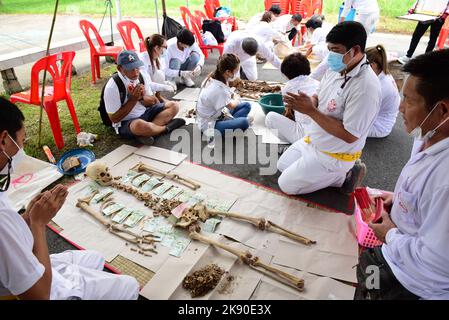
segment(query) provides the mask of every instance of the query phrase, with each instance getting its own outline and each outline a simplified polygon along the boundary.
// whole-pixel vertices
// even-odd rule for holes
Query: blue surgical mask
[[[351,49],[344,54],[339,53],[331,51],[329,52],[327,61],[330,69],[333,71],[337,72],[341,72],[345,70],[348,66],[347,64],[343,62],[344,57]]]

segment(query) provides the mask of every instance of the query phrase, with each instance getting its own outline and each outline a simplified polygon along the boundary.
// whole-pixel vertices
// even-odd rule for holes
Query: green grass
[[[97,110],[99,103],[101,89],[108,78],[116,69],[115,65],[110,65],[102,69],[102,79],[94,85],[91,84],[91,74],[87,73],[80,76],[76,76],[72,78],[71,94],[76,110],[77,115],[80,125],[82,131],[98,134],[99,138],[90,149],[95,153],[98,158],[113,150],[124,143],[131,144],[131,141],[122,139],[110,128],[103,125]],[[48,145],[56,159],[59,159],[62,154],[67,151],[77,147],[76,140],[76,133],[68,110],[65,102],[58,102],[58,108],[65,145],[62,150],[58,150],[55,144],[46,113],[43,113],[42,138],[42,145]],[[47,159],[42,149],[38,145],[38,139],[39,107],[19,103],[17,104],[24,114],[26,131],[28,139],[25,145],[25,150],[28,155],[47,161]]]
[[[411,33],[416,23],[404,21],[399,21],[396,17],[406,13],[408,9],[413,5],[414,0],[378,0],[381,10],[381,21],[378,27],[378,31],[401,33]],[[2,0],[0,6],[0,13],[13,14],[49,14],[53,13],[55,1],[43,0]],[[58,12],[62,14],[85,14],[102,15],[105,9],[104,0],[60,0]],[[154,0],[121,0],[121,7],[122,15],[132,17],[155,16]],[[247,20],[256,13],[263,10],[263,0],[222,0],[222,5],[230,5],[235,15],[240,19]],[[336,23],[338,14],[338,8],[343,0],[324,0],[324,6],[323,13],[327,16],[327,20],[332,23]],[[166,0],[168,14],[172,16],[179,16],[179,6],[186,5],[186,0]],[[203,0],[189,0],[189,8],[192,10],[198,9],[203,10]],[[159,0],[159,13],[161,14],[162,8]],[[115,8],[113,8],[113,13],[115,16]],[[113,4],[115,7],[115,0]]]

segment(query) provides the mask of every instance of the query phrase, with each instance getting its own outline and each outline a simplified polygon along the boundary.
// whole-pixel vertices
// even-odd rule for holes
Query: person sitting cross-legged
[[[179,109],[178,103],[166,100],[160,101],[153,93],[150,85],[151,81],[145,73],[139,73],[139,69],[143,64],[134,51],[125,50],[119,54],[117,63],[119,80],[123,83],[126,90],[126,96],[123,103],[121,102],[120,91],[115,79],[111,78],[105,86],[104,97],[105,108],[112,122],[117,134],[128,139],[135,138],[140,142],[147,145],[151,145],[154,141],[154,137],[165,133],[169,133],[185,124],[184,119],[174,118]]]

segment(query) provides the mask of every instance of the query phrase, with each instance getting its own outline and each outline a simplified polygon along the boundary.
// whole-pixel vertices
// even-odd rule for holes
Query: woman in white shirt
[[[313,15],[306,23],[307,32],[311,35],[310,38],[305,45],[308,49],[305,55],[308,56],[313,53],[317,59],[321,62],[325,58],[329,52],[326,41],[326,37],[330,29],[323,26],[324,16],[320,15]]]
[[[247,29],[250,34],[257,37],[264,43],[267,48],[273,49],[274,45],[273,40],[278,41],[282,40],[281,34],[274,30],[271,23],[273,20],[273,15],[270,11],[266,11],[259,22],[255,24],[249,29]]]
[[[233,90],[229,87],[228,82],[234,80],[240,69],[240,60],[235,54],[225,54],[218,59],[216,69],[206,80],[200,93],[197,105],[197,125],[202,132],[212,128],[224,134],[227,129],[233,130],[237,129],[246,130],[249,126],[251,121],[248,117],[251,107],[250,102],[240,102],[239,97],[233,93]]]
[[[319,86],[319,82],[309,77],[311,71],[309,62],[305,56],[299,53],[294,53],[285,58],[281,65],[281,71],[289,80],[282,90],[282,94],[286,95],[289,91],[296,94],[300,91],[305,93],[310,96],[315,95]],[[272,129],[274,134],[292,144],[305,136],[306,128],[307,124],[312,120],[308,116],[300,113],[300,112],[287,109],[284,115],[279,114],[275,112],[269,112],[266,117],[265,123],[268,128]]]
[[[370,63],[373,70],[378,76],[381,86],[381,104],[379,112],[367,137],[380,138],[388,136],[391,132],[395,124],[398,113],[399,112],[400,98],[399,92],[395,81],[389,72],[386,51],[382,45],[377,45],[377,46],[369,48],[366,51],[367,58]]]
[[[344,8],[341,14],[340,22],[344,21],[346,17],[353,7],[356,11],[356,21],[360,22],[365,28],[368,36],[375,31],[376,25],[379,20],[380,16],[380,10],[378,5],[377,0],[345,0]]]
[[[139,58],[144,64],[140,69],[142,72],[146,72],[151,80],[150,86],[153,91],[156,92],[164,91],[173,92],[176,90],[176,83],[166,81],[165,76],[163,65],[164,61],[159,58],[164,58],[167,48],[167,42],[164,36],[158,34],[154,34],[151,36],[145,38],[145,43],[146,51],[138,54]]]

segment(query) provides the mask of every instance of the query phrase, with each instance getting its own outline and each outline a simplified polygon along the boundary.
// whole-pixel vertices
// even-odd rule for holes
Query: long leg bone
[[[218,247],[240,258],[244,263],[257,270],[260,271],[262,270],[258,268],[263,268],[264,273],[268,272],[275,279],[284,283],[286,282],[298,290],[302,291],[304,287],[304,280],[297,277],[289,274],[281,270],[261,262],[258,257],[254,257],[248,252],[241,251],[219,242],[215,240],[208,237],[202,235],[196,232],[191,232],[189,235],[192,239],[208,244]]]
[[[93,196],[83,199],[78,199],[76,206],[83,210],[107,228],[109,232],[121,238],[126,241],[131,243],[137,246],[140,250],[145,251],[149,251],[157,254],[157,250],[154,250],[155,244],[159,240],[153,239],[154,235],[140,235],[133,232],[129,230],[118,224],[112,223],[101,214],[92,208],[89,203]],[[152,247],[148,247],[151,245]]]
[[[237,213],[208,210],[208,213],[212,216],[216,216],[216,215],[228,217],[249,222],[257,227],[261,230],[265,230],[274,232],[306,245],[316,244],[316,241],[311,240],[295,233],[291,231],[277,225],[270,221],[263,218],[256,218],[244,215]]]
[[[131,169],[136,170],[139,172],[146,172],[146,173],[158,175],[164,178],[167,178],[173,181],[177,182],[194,190],[196,190],[200,188],[202,186],[197,183],[189,179],[180,176],[176,174],[174,174],[166,173],[155,168],[149,166],[142,163],[140,163]]]

